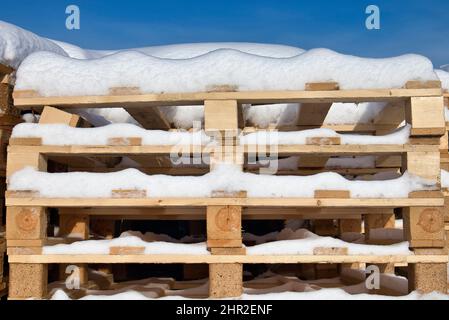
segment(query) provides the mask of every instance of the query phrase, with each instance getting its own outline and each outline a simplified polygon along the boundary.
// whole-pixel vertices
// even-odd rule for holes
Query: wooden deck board
[[[9,263],[41,263],[45,264],[56,263],[150,263],[158,264],[161,263],[187,263],[196,264],[205,263],[209,264],[214,263],[238,263],[251,264],[266,263],[270,264],[311,263],[353,263],[357,262],[362,263],[448,263],[448,255],[386,255],[382,256],[370,255],[162,255],[100,255],[96,254],[92,255],[87,254],[83,255],[9,255]]]
[[[89,96],[55,97],[41,97],[34,92],[15,91],[14,95],[15,107],[22,109],[29,109],[34,107],[51,106],[56,106],[66,108],[101,108],[119,106],[126,108],[134,108],[156,106],[197,105],[202,105],[205,100],[236,100],[240,103],[253,104],[296,103],[309,103],[352,102],[386,101],[406,99],[415,96],[425,97],[432,96],[441,96],[442,92],[441,88],[428,88],[426,89],[372,89],[350,90],[306,91],[264,91],[258,92],[254,91],[244,92],[207,92],[185,93],[174,93],[123,95]]]
[[[55,198],[27,197],[16,197],[12,196],[11,191],[6,191],[6,206],[13,206],[62,207],[126,207],[134,208],[143,207],[204,207],[214,205],[234,205],[248,207],[343,207],[358,208],[375,207],[382,208],[434,206],[444,206],[444,197],[434,198],[352,198],[347,199],[341,198],[257,198],[146,198],[137,199],[133,198]]]
[[[413,151],[425,152],[438,150],[438,146],[434,145],[411,145],[408,144],[404,145],[281,145],[270,148],[270,145],[247,145],[242,148],[244,153],[248,153],[267,152],[268,154],[276,152],[283,155],[306,154],[320,155],[325,154],[334,155],[357,154],[400,154]],[[43,145],[39,146],[27,145],[10,145],[7,152],[34,153],[39,153],[52,156],[73,154],[71,155],[112,155],[163,154],[170,154],[173,150],[174,146],[164,145],[123,146],[109,146],[105,145],[99,146],[57,146]],[[182,150],[186,152],[196,153],[199,152],[206,154],[214,151],[215,147],[200,146],[194,145],[187,145],[183,146],[176,146],[176,150]]]

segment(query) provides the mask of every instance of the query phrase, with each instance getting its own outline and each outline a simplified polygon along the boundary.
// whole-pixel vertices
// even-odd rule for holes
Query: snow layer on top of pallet
[[[311,255],[322,254],[320,248],[327,248],[330,250],[336,248],[345,248],[345,254],[352,255],[408,255],[413,254],[409,249],[409,243],[405,242],[389,245],[371,245],[347,242],[330,237],[323,237],[315,234],[305,229],[299,229],[295,231],[288,229],[284,229],[282,233],[273,241],[246,247],[246,255]],[[43,254],[51,255],[56,254],[111,254],[114,248],[128,248],[141,249],[139,253],[133,254],[201,254],[210,255],[205,242],[191,243],[187,243],[160,241],[158,236],[152,233],[143,235],[143,233],[129,231],[122,233],[121,237],[110,240],[89,240],[79,241],[69,244],[60,244],[43,247]]]
[[[122,171],[110,173],[90,173],[82,172],[60,173],[52,173],[40,172],[30,167],[21,170],[13,174],[9,179],[8,190],[20,191],[30,190],[39,192],[41,197],[70,198],[111,198],[114,190],[141,190],[148,198],[159,197],[211,197],[215,191],[234,192],[247,191],[247,197],[287,197],[314,198],[316,190],[349,190],[351,198],[408,198],[409,193],[414,191],[434,189],[437,181],[428,181],[405,172],[401,177],[395,179],[379,181],[351,181],[338,174],[329,172],[308,176],[279,176],[261,175],[241,172],[239,166],[225,165],[220,165],[214,171],[199,177],[185,176],[147,175],[135,169],[127,169]]]
[[[245,42],[220,42],[198,43],[191,43],[144,47],[136,48],[131,48],[115,50],[87,50],[71,44],[59,41],[52,40],[66,52],[69,57],[77,59],[94,59],[117,53],[118,52],[131,50],[155,57],[169,59],[187,59],[205,54],[212,51],[225,48],[232,49],[255,55],[278,58],[283,58],[295,56],[304,52],[304,50],[296,47],[276,44],[251,43]]]
[[[50,40],[43,38],[29,31],[3,21],[0,21],[0,63],[4,64],[13,68],[17,68],[24,59],[31,53],[39,51],[51,51],[63,56],[67,56],[64,50]]]
[[[240,140],[241,144],[256,145],[297,145],[306,144],[308,138],[318,137],[327,138],[340,138],[340,144],[358,144],[362,145],[377,144],[404,144],[408,143],[410,134],[410,125],[407,125],[393,133],[381,136],[373,136],[357,134],[337,134],[334,130],[322,128],[323,129],[314,129],[299,131],[282,132],[274,131],[259,131],[242,136]]]
[[[106,126],[94,128],[77,128],[61,124],[42,124],[22,123],[14,127],[11,138],[42,138],[42,145],[108,145],[108,139],[121,137],[126,138],[141,138],[141,145],[204,145],[211,142],[211,138],[206,135],[204,131],[192,132],[171,132],[156,130],[146,130],[131,124],[113,124]],[[358,144],[362,145],[375,144],[389,144],[390,145],[395,144],[399,145],[408,143],[410,132],[410,126],[407,125],[393,133],[381,136],[375,136],[352,134],[340,134],[330,129],[314,129],[298,131],[280,132],[260,131],[244,135],[240,135],[240,144],[259,145],[279,144],[284,145],[301,145],[308,144],[308,139],[313,138],[339,138],[338,144]]]
[[[380,287],[390,289],[390,295],[372,294],[365,284],[366,275],[363,270],[352,270],[348,278],[359,280],[357,284],[344,285],[343,279],[338,278],[314,280],[302,280],[295,277],[288,277],[277,275],[264,275],[253,280],[244,282],[243,295],[233,298],[237,300],[449,300],[449,295],[435,292],[427,294],[423,294],[416,291],[407,294],[408,290],[408,284],[407,279],[396,275],[380,274]],[[135,281],[123,282],[118,285],[114,285],[108,290],[87,289],[82,297],[72,295],[70,291],[65,288],[63,283],[52,285],[53,289],[48,298],[54,300],[69,300],[73,299],[88,300],[145,300],[160,299],[167,300],[200,299],[208,296],[208,283],[192,283],[186,288],[176,290],[166,283],[172,279],[160,279],[151,278]],[[329,288],[329,284],[333,285]]]
[[[204,145],[212,142],[211,138],[202,131],[192,132],[180,131],[147,130],[132,124],[113,124],[101,127],[89,128],[79,128],[73,127],[63,124],[42,124],[22,123],[13,128],[12,138],[42,138],[42,145],[106,145],[110,144],[110,139],[119,138],[141,138],[141,145]]]
[[[295,284],[294,288],[291,284],[286,284],[279,288],[272,288],[273,292],[263,289],[249,291],[246,289],[244,294],[233,299],[238,300],[335,300],[449,300],[449,295],[435,292],[424,294],[414,291],[406,295],[399,296],[395,296],[372,294],[367,293],[366,284],[363,282],[362,284],[347,286],[340,288],[319,288],[315,285]],[[155,299],[164,300],[177,300],[192,299],[192,297],[184,297],[183,294],[190,294],[187,290],[177,293],[173,290],[170,295],[165,295],[160,297],[150,289],[158,286],[149,284],[145,286],[130,286],[128,290],[105,291],[102,295],[102,291],[88,291],[85,296],[78,300],[151,300]],[[57,289],[50,298],[52,300],[71,300],[70,296],[62,289]],[[200,297],[193,297],[197,299]]]
[[[24,60],[17,72],[16,90],[34,90],[42,96],[67,96],[108,95],[111,89],[120,87],[137,88],[143,93],[205,92],[225,87],[232,91],[264,91],[287,90],[305,90],[307,82],[338,82],[341,89],[357,89],[402,88],[409,80],[429,81],[438,79],[430,60],[420,55],[407,55],[385,59],[370,59],[340,54],[327,49],[314,49],[290,58],[275,58],[259,56],[230,49],[219,49],[200,56],[188,59],[162,59],[133,51],[121,52],[98,59],[86,60],[73,59],[50,52],[41,52],[33,53]]]
[[[222,48],[229,48],[252,54],[281,58],[295,56],[305,51],[296,47],[275,44],[241,43],[230,42],[208,43],[180,44],[161,46],[153,46],[138,48],[114,50],[92,50],[84,49],[72,44],[45,38],[12,24],[0,20],[0,63],[17,68],[24,59],[30,54],[37,51],[48,51],[71,57],[77,59],[91,59],[98,58],[113,54],[120,51],[132,50],[156,57],[171,59],[185,59],[201,55]]]

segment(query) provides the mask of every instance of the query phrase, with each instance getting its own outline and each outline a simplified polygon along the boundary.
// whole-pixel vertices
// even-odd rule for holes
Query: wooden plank
[[[246,248],[244,247],[237,248],[219,247],[214,247],[210,248],[211,255],[245,255],[246,253]]]
[[[350,191],[346,190],[315,190],[314,194],[314,198],[323,198],[327,199],[338,198],[342,198],[346,199],[350,198]]]
[[[420,152],[438,152],[438,146],[420,145],[278,145],[274,151],[281,156],[288,155],[299,155],[303,154],[324,155],[355,155],[370,154],[374,155],[389,154],[400,154],[413,151]],[[173,150],[173,146],[163,145],[129,146],[79,146],[75,145],[71,146],[15,146],[9,146],[9,153],[38,153],[55,156],[60,155],[118,155],[159,154],[170,154]],[[207,154],[217,151],[215,147],[208,147],[193,145],[179,146],[186,153],[200,152]],[[272,152],[270,146],[264,145],[245,145],[242,151],[247,154],[252,154],[260,152]]]
[[[69,244],[80,240],[76,238],[49,237],[51,238],[35,239],[28,239],[24,240],[18,239],[9,239],[7,242],[8,247],[36,247],[51,246],[59,244]]]
[[[395,128],[399,128],[402,124],[406,117],[405,112],[405,101],[394,101],[388,103],[374,119],[374,123],[375,131],[376,135],[381,135],[391,133]]]
[[[65,108],[98,108],[113,107],[119,105],[125,108],[133,108],[153,106],[202,105],[207,100],[235,100],[243,104],[264,104],[287,103],[311,103],[318,102],[322,103],[341,102],[354,102],[387,101],[404,99],[412,97],[431,97],[441,96],[442,91],[440,87],[430,89],[371,89],[349,90],[303,91],[226,92],[173,93],[126,95],[92,96],[52,97],[40,97],[36,92],[15,90],[14,95],[15,107],[22,109],[29,109],[33,107],[52,106],[57,106]]]
[[[306,91],[322,91],[339,90],[340,88],[339,84],[336,82],[313,82],[311,83],[306,83],[305,88]]]
[[[348,253],[348,248],[346,247],[318,247],[313,249],[313,254],[316,255],[347,255]]]
[[[444,105],[443,96],[437,97],[412,97],[408,103],[406,109],[407,121],[412,125],[411,132],[411,136],[440,136],[444,134],[446,129],[445,128],[444,111],[443,113]]]
[[[340,215],[339,224],[339,234],[340,236],[345,233],[351,232],[352,233],[362,233],[362,223],[361,216],[356,218],[352,218],[348,217],[349,218],[342,218]]]
[[[39,197],[40,195],[41,194],[37,191],[33,190],[9,190],[11,191],[7,191],[11,197],[18,198],[22,198]]]
[[[156,107],[150,107],[145,109],[141,108],[124,108],[142,127],[146,129],[159,130],[167,130],[171,128],[171,125],[162,112]]]
[[[364,216],[365,236],[366,241],[371,239],[371,230],[373,229],[386,228],[395,228],[395,215],[393,211],[394,210],[390,210],[393,212],[381,214],[368,214]]]
[[[146,198],[147,194],[146,190],[140,190],[136,189],[128,190],[121,189],[119,190],[112,190],[111,194],[112,198],[127,199],[133,199]]]
[[[68,126],[75,127],[77,126],[81,118],[77,115],[66,112],[50,106],[45,106],[41,115],[39,119],[39,124],[67,124]]]
[[[31,138],[11,138],[9,139],[9,143],[10,145],[21,146],[41,146],[42,144],[42,138],[36,137],[38,138],[33,138],[29,137]]]
[[[300,107],[297,125],[322,125],[333,103],[303,103]],[[339,90],[339,84],[334,82],[325,82],[321,83],[306,83],[306,91],[322,91]]]
[[[257,264],[261,263],[276,264],[307,263],[410,263],[447,263],[449,259],[448,255],[351,255],[100,255],[81,254],[77,255],[13,255],[9,256],[9,263],[42,263],[46,264],[55,263],[154,263],[209,263],[230,263]]]
[[[232,205],[251,207],[272,207],[276,208],[285,207],[329,207],[338,208],[342,207],[363,208],[371,207],[384,208],[407,207],[413,206],[417,207],[440,206],[444,206],[444,198],[384,198],[376,199],[370,198],[366,199],[352,198],[348,199],[304,198],[284,198],[280,201],[281,198],[156,198],[134,199],[87,198],[44,198],[34,197],[30,198],[14,197],[9,190],[6,193],[6,206],[33,206],[56,207],[71,207],[75,208],[84,207],[173,207],[186,207],[184,206],[198,207]]]
[[[341,138],[339,137],[307,137],[306,140],[306,144],[309,145],[340,145],[341,143]]]
[[[410,89],[417,89],[436,88],[441,88],[441,81],[437,80],[420,81],[418,80],[411,80],[406,83],[405,88]]]
[[[205,129],[206,133],[216,135],[221,132],[221,138],[223,138],[223,132],[225,132],[224,134],[229,137],[237,135],[238,127],[238,104],[236,100],[204,100],[204,113]]]
[[[107,142],[107,145],[110,146],[141,146],[142,144],[142,138],[138,137],[115,137],[113,138],[109,138]]]
[[[59,215],[59,232],[58,236],[63,237],[75,239],[85,240],[89,238],[89,216],[87,215],[79,214],[76,209],[71,210],[67,210],[73,212],[70,214]]]
[[[109,250],[109,254],[112,255],[137,255],[144,254],[145,250],[145,247],[110,247]]]
[[[236,191],[232,192],[220,190],[213,190],[211,196],[213,198],[247,198],[247,191]]]

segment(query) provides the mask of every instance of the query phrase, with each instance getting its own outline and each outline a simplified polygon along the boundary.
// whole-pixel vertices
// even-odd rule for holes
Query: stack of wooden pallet
[[[362,264],[378,264],[383,272],[391,272],[395,264],[408,265],[409,289],[425,292],[447,290],[444,220],[444,198],[438,183],[436,190],[412,192],[405,198],[353,198],[348,190],[315,190],[314,198],[278,197],[248,197],[247,190],[214,190],[209,197],[152,197],[141,190],[112,190],[109,198],[78,198],[44,197],[34,190],[8,190],[6,195],[8,256],[10,264],[10,299],[47,297],[48,264],[70,264],[79,266],[82,284],[88,283],[87,264],[209,264],[209,297],[235,297],[243,293],[243,264],[286,264],[317,265],[315,273],[327,272],[323,265],[339,265],[339,270]],[[302,103],[304,113],[317,113],[309,123],[299,123],[297,129],[322,126],[322,119],[333,102],[385,101],[391,104],[391,114],[384,117],[391,122],[374,124],[360,131],[381,134],[397,127],[404,120],[411,124],[411,136],[407,144],[341,144],[338,138],[309,137],[306,144],[278,145],[275,152],[279,156],[298,156],[314,165],[298,164],[297,176],[328,170],[317,163],[332,156],[378,155],[379,165],[364,174],[380,172],[386,167],[401,169],[419,177],[440,182],[440,139],[445,133],[442,91],[438,84],[410,82],[404,89],[340,90],[335,83],[312,83],[303,91],[249,92],[217,92],[166,94],[142,94],[126,88],[113,89],[110,96],[56,97],[41,97],[32,92],[15,92],[16,108],[38,110],[45,107],[40,123],[63,123],[75,127],[79,117],[56,109],[89,108],[124,106],[145,128],[169,129],[169,125],[153,106],[204,104],[205,131],[216,140],[215,146],[204,148],[198,145],[185,146],[189,156],[201,153],[210,155],[210,169],[224,162],[247,167],[246,159],[270,150],[270,145],[241,145],[237,135],[239,127],[244,129],[241,112],[243,104],[265,104],[291,102]],[[360,231],[363,217],[368,241],[370,230],[391,227],[396,212],[403,215],[405,236],[414,254],[394,255],[348,254],[347,248],[316,248],[311,255],[248,255],[242,241],[242,220],[251,219],[309,219],[316,234],[325,235]],[[42,249],[45,245],[88,239],[94,220],[153,219],[207,220],[207,246],[211,254],[148,254],[140,247],[111,247],[108,254],[44,254]],[[184,168],[161,166],[156,157],[168,156],[173,148],[168,145],[143,145],[141,139],[118,134],[103,145],[48,145],[40,138],[11,138],[8,150],[7,177],[28,166],[47,172],[49,162],[63,163],[69,171],[80,168],[96,172],[116,170],[116,158],[129,157],[142,164],[141,171],[153,173],[185,174]],[[48,211],[55,208],[59,215],[59,238],[50,237],[47,231]],[[347,126],[337,131],[357,131],[356,126]],[[112,230],[102,234],[112,236]]]
[[[445,135],[441,139],[440,145],[441,161],[441,169],[449,172],[449,137],[449,123],[446,118],[446,131]],[[444,219],[445,223],[446,243],[446,249],[449,249],[449,191],[446,185],[442,190],[445,198]],[[449,107],[449,93],[445,92],[444,95],[444,101],[446,112]],[[449,290],[449,282],[448,284],[448,292]]]
[[[6,292],[6,284],[3,273],[4,255],[6,251],[6,244],[4,238],[4,227],[3,223],[4,219],[4,195],[6,188],[6,170],[7,146],[11,131],[14,125],[20,122],[20,113],[13,105],[12,95],[14,82],[14,70],[7,66],[0,64],[0,154],[1,152],[0,159],[0,297]]]

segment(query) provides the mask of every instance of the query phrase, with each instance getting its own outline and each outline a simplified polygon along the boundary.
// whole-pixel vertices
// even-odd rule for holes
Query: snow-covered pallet
[[[234,139],[240,126],[239,107],[242,103],[258,104],[292,102],[328,104],[334,102],[374,101],[399,102],[404,105],[405,119],[410,125],[406,140],[400,140],[396,143],[369,143],[367,139],[382,139],[382,137],[352,137],[352,144],[344,135],[302,136],[304,142],[282,143],[277,147],[278,154],[287,156],[302,155],[317,157],[339,155],[367,155],[400,156],[403,160],[401,167],[414,177],[405,184],[397,196],[387,196],[366,190],[355,191],[355,181],[348,182],[347,187],[312,188],[313,177],[308,187],[299,187],[296,180],[286,177],[291,185],[283,196],[273,189],[283,177],[271,177],[269,182],[264,180],[261,188],[246,179],[266,179],[260,176],[237,175],[231,188],[234,192],[214,187],[217,181],[233,180],[233,175],[222,177],[218,170],[212,170],[210,178],[198,177],[199,181],[167,178],[154,188],[145,188],[146,177],[134,174],[123,180],[106,179],[107,174],[79,177],[85,185],[98,183],[98,190],[85,193],[76,175],[71,175],[69,180],[59,180],[57,175],[35,172],[47,170],[47,160],[59,157],[76,167],[73,158],[166,155],[173,149],[173,145],[146,144],[147,134],[128,136],[119,131],[101,143],[68,144],[48,143],[50,137],[38,135],[39,127],[29,136],[13,136],[8,152],[7,176],[11,179],[6,200],[8,206],[7,233],[10,268],[10,298],[46,297],[46,277],[48,263],[78,264],[85,271],[88,263],[207,263],[210,267],[210,297],[239,296],[242,292],[242,264],[267,263],[338,263],[345,264],[359,262],[383,264],[409,263],[409,284],[411,289],[445,291],[447,288],[443,209],[444,201],[440,187],[440,137],[445,133],[442,92],[437,84],[411,82],[403,89],[337,90],[327,84],[309,84],[311,90],[275,92],[222,92],[230,88],[222,88],[216,92],[167,94],[144,94],[126,89],[115,89],[111,96],[71,97],[36,97],[34,93],[15,92],[16,106],[23,109],[50,106],[65,108],[94,108],[121,105],[132,111],[138,111],[142,119],[148,115],[153,120],[152,106],[205,104],[205,132],[215,138],[215,146],[194,146],[210,155],[212,169],[218,169],[222,161],[240,165],[244,155],[256,154],[260,149],[269,150],[269,145],[247,143],[242,147],[243,141],[253,141],[247,136]],[[289,214],[296,217],[318,215],[323,212],[335,218],[355,211],[337,211],[344,208],[358,209],[358,215],[365,214],[366,228],[371,229],[386,227],[393,216],[392,209],[401,209],[404,219],[404,234],[415,254],[404,256],[380,256],[325,253],[310,255],[277,256],[267,255],[256,256],[243,254],[241,229],[242,217],[249,216],[263,217],[264,209],[279,210],[287,209],[279,217],[283,219]],[[74,236],[79,239],[87,239],[90,215],[133,216],[199,216],[207,220],[207,245],[212,255],[149,255],[121,248],[116,249],[119,254],[93,255],[41,255],[41,247],[47,243],[47,208],[59,208],[63,235]],[[53,119],[43,116],[40,123],[64,123],[70,126],[77,122],[77,116],[52,110]],[[184,184],[191,194],[175,193],[168,196],[158,192],[168,185],[176,189],[174,181],[179,187]],[[360,228],[361,219],[357,217],[348,227],[345,231]],[[390,181],[384,181],[383,188],[395,194]],[[217,132],[228,134],[229,139],[217,139]],[[119,182],[136,181],[133,188]],[[61,139],[73,139],[72,135],[61,135]],[[190,143],[188,155],[196,152]],[[300,190],[309,188],[310,194],[304,195]],[[374,186],[367,182],[365,190]],[[272,189],[275,196],[266,196]],[[204,186],[206,191],[197,193]]]

